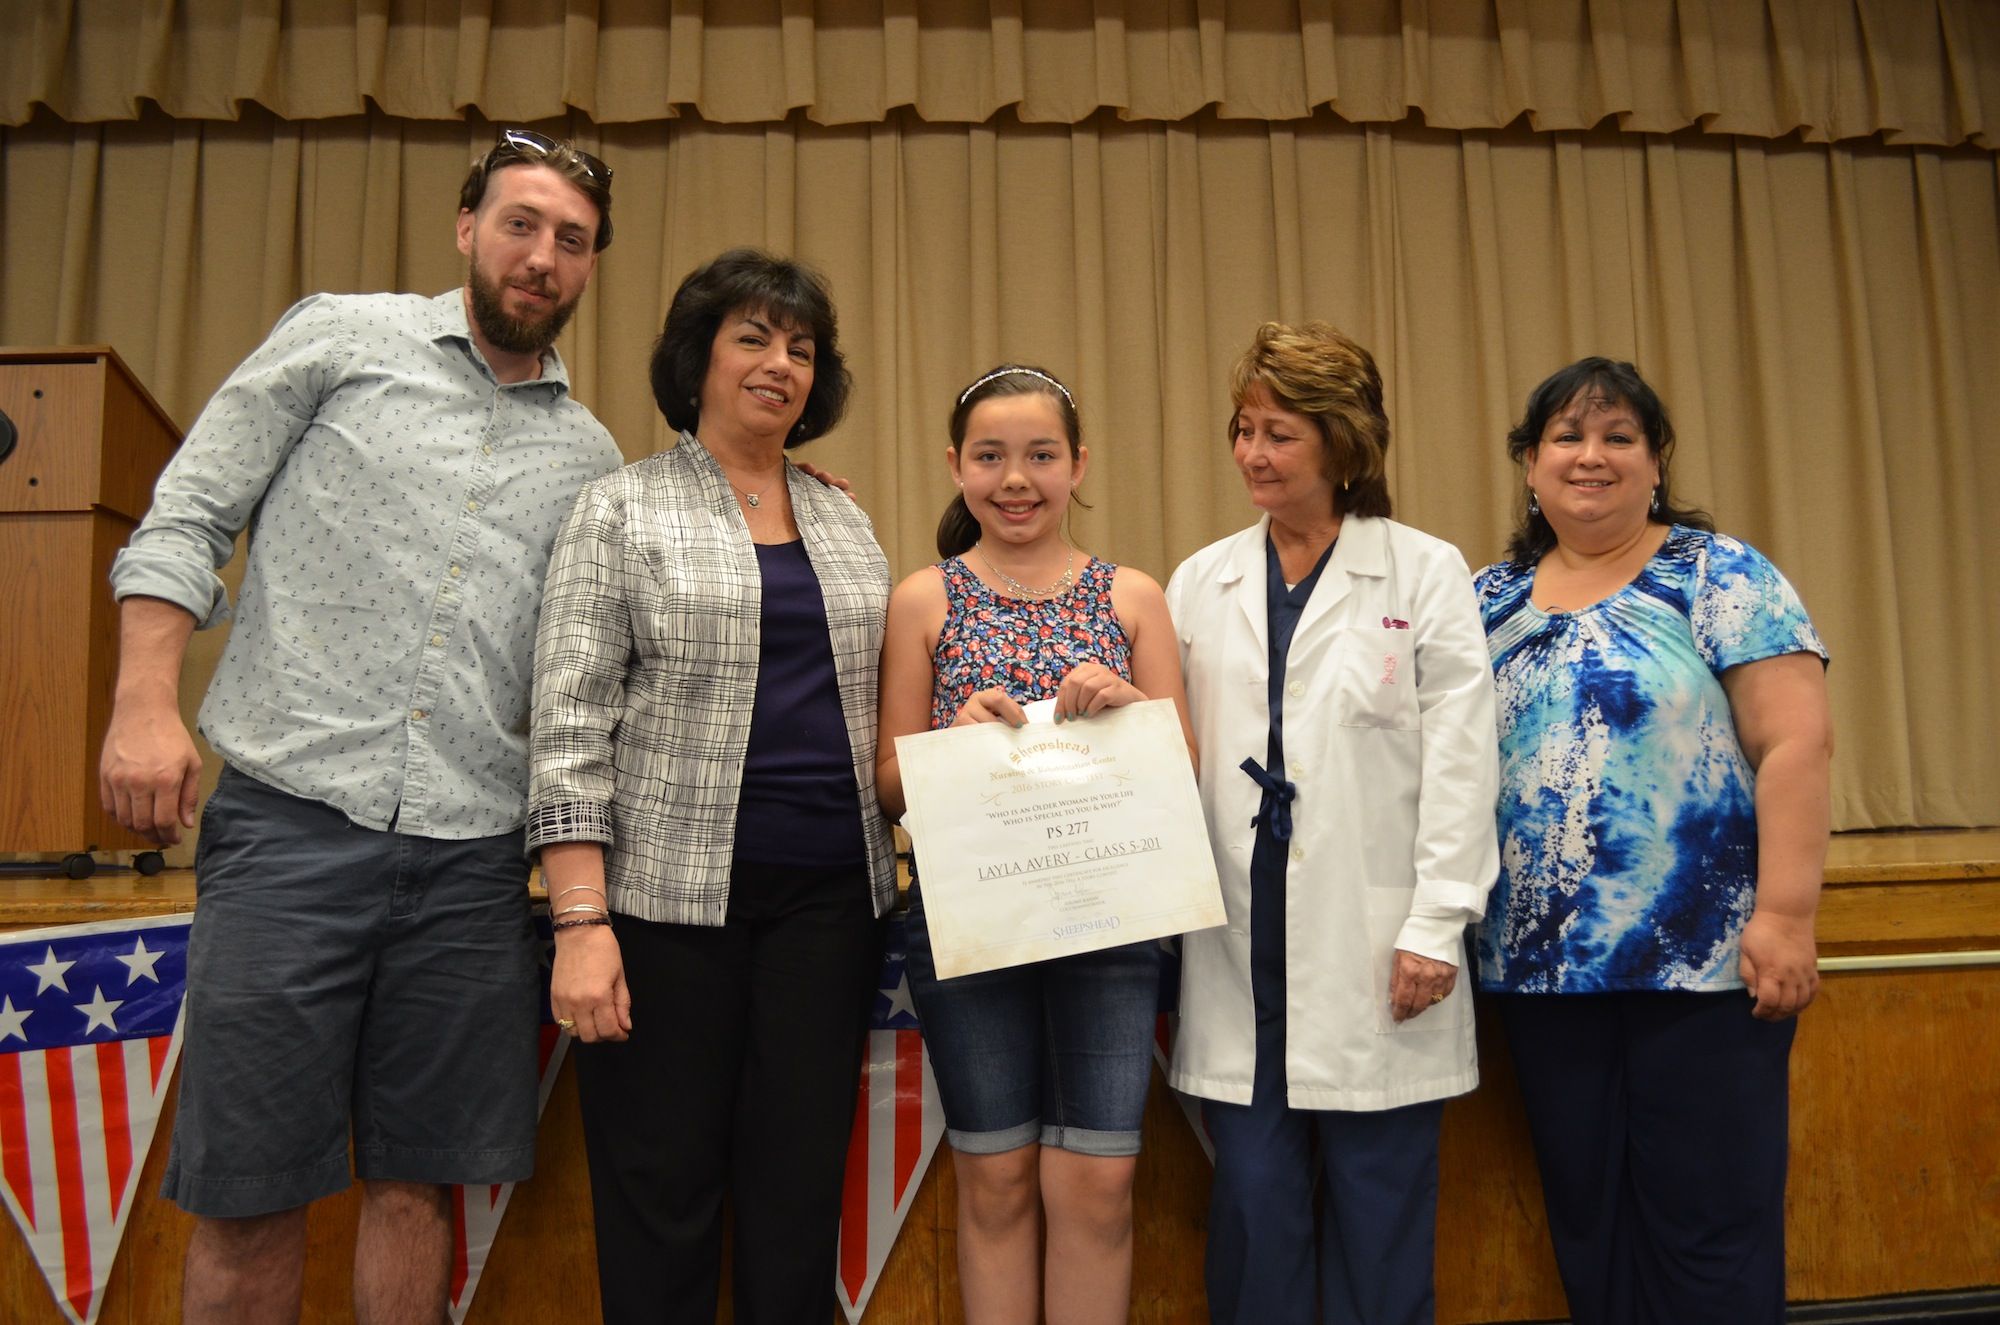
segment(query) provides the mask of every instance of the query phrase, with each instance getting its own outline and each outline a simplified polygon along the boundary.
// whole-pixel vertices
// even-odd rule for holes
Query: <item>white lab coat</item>
[[[1287,654],[1284,724],[1285,774],[1297,787],[1286,889],[1287,1098],[1295,1109],[1380,1110],[1460,1094],[1477,1085],[1477,1063],[1463,941],[1496,876],[1497,743],[1491,668],[1466,563],[1452,545],[1387,519],[1347,517]],[[1265,522],[1197,551],[1176,570],[1166,591],[1180,646],[1200,760],[1200,789],[1228,916],[1228,925],[1184,936],[1179,1032],[1173,1055],[1171,1084],[1189,1094],[1241,1104],[1252,1099],[1256,1027],[1250,975],[1250,864],[1261,791],[1239,766],[1246,756],[1265,763],[1269,725]],[[1387,992],[1398,947],[1462,967],[1448,999],[1399,1025],[1391,1018]]]

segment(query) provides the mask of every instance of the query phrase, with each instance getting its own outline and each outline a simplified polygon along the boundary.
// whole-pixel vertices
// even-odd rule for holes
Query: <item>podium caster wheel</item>
[[[94,859],[89,853],[72,853],[64,857],[62,864],[64,874],[71,879],[78,880],[89,878],[94,874],[96,866]]]
[[[158,875],[165,869],[164,855],[157,851],[146,851],[138,854],[134,859],[134,867],[140,875],[149,877]]]

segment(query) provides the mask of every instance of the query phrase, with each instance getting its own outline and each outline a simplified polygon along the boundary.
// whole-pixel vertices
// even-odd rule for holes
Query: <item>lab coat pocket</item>
[[[1367,626],[1347,629],[1339,633],[1332,662],[1334,714],[1341,726],[1414,730],[1419,725],[1413,635],[1410,629]]]
[[[1395,1035],[1440,1031],[1458,1031],[1466,1022],[1471,1007],[1466,972],[1462,963],[1451,991],[1444,1001],[1400,1023],[1393,1016],[1390,993],[1396,955],[1395,943],[1408,916],[1412,893],[1401,889],[1382,889],[1383,897],[1369,897],[1366,919],[1373,983],[1369,1001],[1374,1010],[1376,1034]]]

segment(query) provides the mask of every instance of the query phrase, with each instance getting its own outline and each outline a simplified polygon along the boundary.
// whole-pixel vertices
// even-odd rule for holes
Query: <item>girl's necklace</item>
[[[750,492],[733,483],[732,484],[741,495],[748,506],[752,508],[758,508],[761,503],[761,496],[773,486],[776,481],[775,479],[768,482],[756,492]]]
[[[1001,581],[1018,597],[1034,599],[1054,597],[1066,592],[1075,582],[1074,567],[1074,549],[1071,550],[1062,572],[1052,584],[1044,588],[1037,588],[1029,586],[995,566],[984,552],[982,543],[975,543],[974,550],[987,570]]]

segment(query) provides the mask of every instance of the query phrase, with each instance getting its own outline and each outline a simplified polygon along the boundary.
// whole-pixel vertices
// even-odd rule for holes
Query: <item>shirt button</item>
[[[1290,856],[1293,861],[1303,861],[1306,857],[1306,852],[1302,846],[1294,845],[1291,849]]]
[[[1287,771],[1294,781],[1310,772],[1307,765],[1301,762],[1290,764]]]
[[[1288,695],[1294,698],[1302,697],[1305,692],[1305,688],[1302,682],[1296,681],[1288,682],[1286,689]]]
[[[411,717],[415,720],[421,721],[427,717],[427,711],[421,708],[416,708],[411,711]]]
[[[462,567],[456,564],[449,566],[448,574],[453,578],[459,578],[462,574]]]
[[[444,643],[444,637],[440,634],[433,634],[430,638],[430,644],[434,647],[441,647]]]
[[[491,444],[487,444],[481,446],[481,455],[490,456],[493,452]]]

